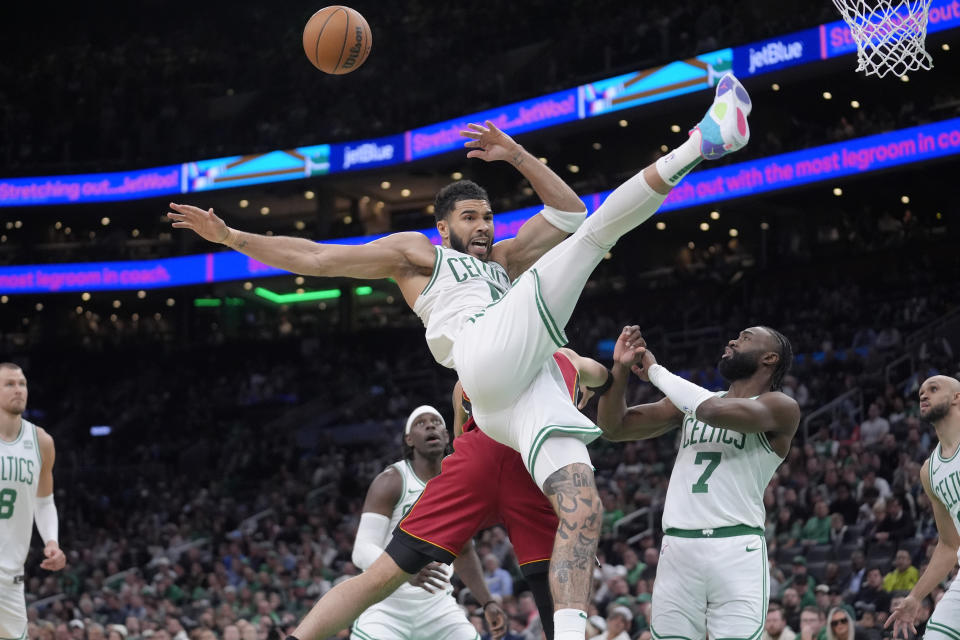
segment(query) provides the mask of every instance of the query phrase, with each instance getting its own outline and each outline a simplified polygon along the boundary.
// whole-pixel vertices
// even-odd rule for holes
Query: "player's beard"
[[[939,404],[930,406],[925,415],[922,410],[920,413],[920,418],[932,424],[935,424],[944,418],[949,414],[950,406],[950,401],[944,401]]]
[[[735,381],[751,377],[759,369],[759,364],[760,352],[744,352],[732,351],[732,355],[728,358],[721,358],[718,365],[718,369],[721,375],[726,381],[731,383]]]
[[[468,255],[473,255],[469,250],[468,244],[465,242],[451,230],[449,240],[451,248],[461,253]],[[477,257],[481,260],[487,260],[490,252],[488,248],[484,255]]]

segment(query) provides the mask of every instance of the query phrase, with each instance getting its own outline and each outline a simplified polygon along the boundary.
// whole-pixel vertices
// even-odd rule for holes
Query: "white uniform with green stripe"
[[[352,626],[352,638],[362,640],[403,640],[423,638],[427,640],[477,640],[478,634],[452,596],[452,585],[443,591],[432,594],[419,587],[404,583],[392,594],[382,601],[365,610]],[[407,460],[402,460],[390,465],[402,476],[403,484],[400,498],[393,510],[389,526],[381,546],[386,548],[397,525],[419,499],[426,484],[418,477]],[[450,565],[442,564],[441,569],[446,572],[448,580],[454,571]]]
[[[41,460],[36,426],[22,418],[20,432],[14,441],[8,442],[0,439],[0,639],[16,639],[25,637],[27,622],[23,582],[24,565],[29,549],[34,522],[37,488],[40,476]]]
[[[746,434],[713,427],[688,414],[684,418],[680,436],[680,447],[670,479],[663,518],[664,536],[652,600],[652,636],[660,640],[679,638],[698,640],[707,637],[718,640],[754,640],[762,634],[768,602],[768,564],[764,537],[765,513],[763,494],[782,459],[772,450],[765,434]]]
[[[551,354],[567,342],[562,327],[554,318],[542,294],[538,269],[532,267],[513,283],[502,266],[493,262],[486,262],[447,247],[438,246],[431,279],[412,308],[425,324],[427,344],[438,363],[455,369],[471,402],[478,426],[491,438],[518,451],[539,487],[556,470],[575,462],[591,464],[585,445],[601,435],[601,431],[571,404],[564,379]],[[580,295],[580,287],[571,286],[564,294],[572,305]],[[549,268],[549,261],[542,260],[536,264]]]
[[[929,460],[929,472],[931,488],[934,494],[944,505],[950,514],[953,525],[960,532],[960,456],[956,451],[949,459],[942,456],[942,445],[938,444]],[[955,578],[949,588],[935,608],[926,626],[924,640],[960,640],[960,578]],[[960,562],[960,552],[958,552],[958,562]]]
[[[498,263],[480,260],[475,257],[444,246],[435,246],[436,255],[433,273],[430,281],[418,298],[413,309],[425,326],[428,347],[438,363],[449,368],[454,368],[452,349],[465,324],[483,312],[490,305],[501,298],[512,286],[506,270]]]

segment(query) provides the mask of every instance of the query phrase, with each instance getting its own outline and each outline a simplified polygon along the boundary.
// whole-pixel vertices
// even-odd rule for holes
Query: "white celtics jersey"
[[[713,427],[700,421],[688,414],[684,418],[679,451],[669,482],[663,519],[663,529],[700,530],[739,525],[762,528],[765,524],[764,492],[782,460],[772,449],[764,433],[748,434]]]
[[[473,256],[442,246],[436,246],[435,264],[431,279],[415,303],[413,309],[425,326],[427,344],[438,363],[449,368],[453,368],[452,347],[464,324],[469,319],[482,313],[487,306],[501,298],[511,288],[511,282],[504,268],[498,263],[480,260]]]
[[[403,519],[420,497],[426,485],[416,474],[408,460],[401,460],[390,466],[400,473],[404,481],[400,498],[393,510],[388,530],[381,544],[381,548],[386,548],[398,523]],[[452,585],[446,591],[432,594],[421,588],[404,582],[390,597],[400,597],[406,599],[427,599],[444,596],[452,593]],[[443,569],[447,574],[448,582],[453,573],[452,566],[444,564]]]
[[[31,539],[36,505],[36,497],[41,467],[41,460],[36,426],[25,419],[21,419],[21,428],[18,436],[11,443],[0,439],[0,576],[14,576],[22,574]]]
[[[931,488],[934,494],[944,505],[950,514],[951,519],[958,532],[960,532],[960,454],[960,448],[949,458],[943,458],[942,453],[942,444],[938,444],[929,458],[929,477]],[[960,562],[960,551],[958,551],[958,562]]]

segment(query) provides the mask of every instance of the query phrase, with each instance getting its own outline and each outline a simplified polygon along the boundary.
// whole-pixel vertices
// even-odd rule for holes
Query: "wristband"
[[[576,231],[586,219],[587,215],[587,211],[577,212],[571,212],[561,211],[549,206],[545,205],[540,214],[553,226],[568,233],[572,233]]]
[[[647,374],[649,379],[670,401],[679,410],[696,418],[696,410],[703,402],[715,396],[712,392],[682,378],[672,373],[661,365],[656,364],[648,368]]]
[[[611,370],[607,368],[607,376],[605,380],[601,385],[594,387],[586,387],[590,390],[593,391],[595,395],[600,396],[604,395],[611,387],[613,383],[613,375]]]

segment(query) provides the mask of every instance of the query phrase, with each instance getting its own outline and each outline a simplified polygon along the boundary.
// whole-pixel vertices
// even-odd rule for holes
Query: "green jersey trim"
[[[940,462],[950,462],[954,460],[960,452],[960,445],[954,453],[950,458],[944,458],[942,455],[942,443],[938,443],[938,444],[935,450],[936,456]]]
[[[559,425],[547,425],[538,435],[535,439],[527,459],[528,463],[527,470],[533,478],[535,463],[541,448],[546,439],[555,433],[559,433],[574,436],[594,435],[595,437],[601,435],[602,431],[596,427],[569,426]]]
[[[957,630],[937,622],[928,621],[926,629],[928,631],[934,631],[946,636],[952,640],[960,640],[960,630]]]
[[[409,470],[411,475],[420,485],[421,489],[425,488],[426,484],[419,477],[416,473],[409,461],[405,459],[404,462]],[[404,488],[406,489],[406,485]]]
[[[662,635],[657,632],[653,626],[652,621],[650,629],[652,637],[658,640],[693,640],[685,636],[680,635],[668,636]]]
[[[15,440],[11,441],[6,441],[0,438],[0,444],[11,446],[17,444],[22,438],[25,430],[24,427],[23,420],[21,417],[21,423],[19,432]],[[12,640],[17,640],[16,638]]]
[[[37,456],[41,469],[43,464],[42,458],[42,454],[39,439],[38,429],[36,425],[32,425],[34,434],[34,443]]]
[[[442,249],[438,244],[435,248],[435,262],[431,278],[423,290],[420,294],[421,296],[427,293],[429,289],[433,286],[437,279],[442,261]]]
[[[724,538],[748,535],[758,535],[763,536],[765,532],[763,528],[749,526],[747,525],[735,525],[716,528],[692,529],[685,529],[669,528],[664,531],[665,535],[686,538]]]
[[[550,337],[557,347],[563,347],[568,341],[564,333],[558,326],[555,320],[550,313],[547,305],[542,296],[539,274],[536,269],[530,269],[534,278],[535,290],[535,299],[538,311]]]

